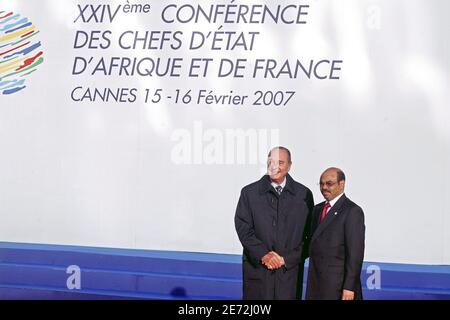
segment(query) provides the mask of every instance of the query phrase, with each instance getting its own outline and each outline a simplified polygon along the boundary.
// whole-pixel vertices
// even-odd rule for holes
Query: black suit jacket
[[[305,230],[308,226],[314,202],[312,192],[306,187],[295,181],[288,174],[286,186],[279,197],[270,183],[270,179],[266,174],[258,181],[247,186],[242,189],[235,216],[235,225],[237,233],[243,247],[243,299],[295,299],[297,292],[298,273],[303,271],[302,254],[303,247],[307,234]],[[268,270],[261,262],[262,257],[270,251],[274,251],[284,257],[286,266],[275,271]]]
[[[363,210],[344,195],[330,209],[325,218],[321,223],[319,221],[325,202],[316,205],[313,210],[311,230],[312,234],[310,245],[310,252],[307,287],[306,292],[306,299],[328,299],[330,300],[341,299],[343,289],[351,290],[355,292],[355,299],[362,299],[362,290],[360,277],[364,255],[365,230]]]

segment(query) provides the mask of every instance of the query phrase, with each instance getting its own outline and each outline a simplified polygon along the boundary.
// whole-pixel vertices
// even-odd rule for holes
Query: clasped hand
[[[262,258],[262,263],[270,270],[275,270],[280,268],[285,265],[285,263],[284,258],[277,254],[276,252],[272,251],[268,253]]]

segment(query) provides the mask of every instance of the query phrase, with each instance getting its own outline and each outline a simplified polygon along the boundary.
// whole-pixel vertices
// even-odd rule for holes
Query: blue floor
[[[24,244],[0,242],[0,299],[241,299],[242,288],[241,265],[241,256],[235,255],[139,250],[100,248],[54,245]],[[365,262],[361,278],[363,282],[365,299],[450,299],[450,266],[415,265]],[[77,265],[81,270],[81,289],[68,289],[66,283],[69,276],[66,269],[72,265]],[[373,265],[380,270],[381,287],[373,287],[375,283],[371,279]],[[371,288],[367,288],[366,284],[369,277]]]

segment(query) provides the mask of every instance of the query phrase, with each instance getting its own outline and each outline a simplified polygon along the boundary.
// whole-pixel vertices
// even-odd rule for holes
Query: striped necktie
[[[282,189],[282,186],[278,186],[280,185],[276,186],[276,188],[275,188],[279,196],[280,195],[281,195],[283,187]]]

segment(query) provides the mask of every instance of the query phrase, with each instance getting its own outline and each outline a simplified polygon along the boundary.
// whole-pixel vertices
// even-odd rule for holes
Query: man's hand
[[[354,300],[354,296],[355,296],[353,291],[348,290],[344,289],[342,295],[342,300]]]
[[[283,257],[279,256],[276,252],[272,251],[268,253],[262,258],[262,263],[270,270],[275,270],[280,268],[285,264],[284,259]]]
[[[262,261],[262,262],[268,269],[272,269],[273,267],[271,262],[270,262],[274,255],[273,252],[270,252],[268,253],[263,257],[261,261]]]

